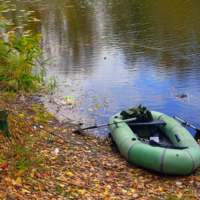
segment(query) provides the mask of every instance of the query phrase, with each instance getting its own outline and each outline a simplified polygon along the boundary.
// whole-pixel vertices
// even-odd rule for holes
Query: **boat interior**
[[[157,121],[143,122],[135,122],[127,123],[127,124],[131,129],[136,137],[131,140],[136,140],[136,139],[143,143],[148,144],[155,147],[160,147],[174,149],[184,149],[189,147],[183,147],[175,146],[166,135],[162,133],[162,132],[158,127],[158,125],[165,124],[166,124],[164,121],[160,120],[155,120]],[[153,127],[155,128],[152,128]]]

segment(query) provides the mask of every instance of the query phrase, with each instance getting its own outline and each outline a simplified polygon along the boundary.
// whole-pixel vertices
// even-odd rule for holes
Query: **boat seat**
[[[166,125],[167,123],[161,120],[153,120],[155,121],[145,122],[127,122],[127,124],[129,127],[138,126],[142,126],[157,125]]]

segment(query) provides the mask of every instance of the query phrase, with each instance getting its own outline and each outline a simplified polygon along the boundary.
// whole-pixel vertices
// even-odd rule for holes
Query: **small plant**
[[[60,195],[61,195],[62,191],[63,191],[62,187],[58,186],[56,190],[57,190],[57,194]]]
[[[57,86],[56,76],[51,76],[47,85],[48,89],[49,87],[52,92],[55,91],[55,90]]]
[[[27,170],[29,169],[25,166],[27,165],[29,161],[24,159],[24,158],[20,160],[16,168],[19,170],[24,169],[22,170]]]
[[[6,23],[7,23],[6,19],[1,15],[1,9],[5,8],[5,6],[0,6],[0,27],[5,30],[0,33],[0,67],[1,65],[0,72],[0,89],[7,91],[15,91],[19,90],[26,91],[30,92],[35,91],[42,87],[40,83],[43,78],[43,74],[41,77],[35,76],[31,74],[33,66],[36,66],[35,59],[41,55],[41,50],[39,47],[39,43],[41,39],[42,35],[40,34],[30,35],[26,37],[25,36],[18,38],[13,32],[13,30],[7,31]]]

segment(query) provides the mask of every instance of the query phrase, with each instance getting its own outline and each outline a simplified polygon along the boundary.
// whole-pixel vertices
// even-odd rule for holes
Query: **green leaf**
[[[0,162],[3,166],[5,164],[4,160],[0,157]]]
[[[5,8],[9,6],[4,5],[0,5],[0,10],[4,9]]]
[[[28,170],[28,168],[23,166],[18,166],[17,168],[19,169]]]
[[[14,48],[20,52],[22,52],[19,48],[15,46],[16,47],[12,47]]]
[[[42,60],[42,64],[44,64],[53,58],[57,56],[52,56],[47,59],[43,61]]]
[[[11,47],[12,45],[10,43],[4,42],[3,44]]]
[[[75,101],[71,98],[73,97],[67,96],[66,96],[63,98],[67,100],[70,99],[71,101]]]
[[[24,159],[23,159],[21,160],[20,160],[18,164],[21,165],[19,164],[23,163]]]
[[[33,66],[37,66],[37,65],[30,62],[28,62],[29,64]]]
[[[47,138],[53,139],[55,138],[48,135],[42,135]]]
[[[0,24],[1,27],[5,29],[9,28],[4,24]]]
[[[48,117],[51,119],[55,118],[54,117],[50,112],[46,111],[47,118]]]
[[[23,165],[26,165],[29,161],[28,160],[24,162]]]

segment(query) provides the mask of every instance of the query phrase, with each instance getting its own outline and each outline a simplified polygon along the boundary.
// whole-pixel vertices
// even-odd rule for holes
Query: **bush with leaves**
[[[14,91],[21,90],[31,92],[35,92],[39,88],[41,88],[40,81],[41,83],[41,77],[36,77],[31,74],[32,68],[34,66],[36,66],[35,59],[41,55],[41,50],[39,47],[39,43],[41,39],[42,35],[38,34],[26,36],[19,38],[15,35],[13,30],[7,31],[6,23],[7,23],[6,19],[1,15],[1,10],[5,8],[5,6],[1,4],[0,9],[0,26],[2,30],[0,33],[0,67],[1,65],[0,72],[0,89],[3,89],[7,91]]]

